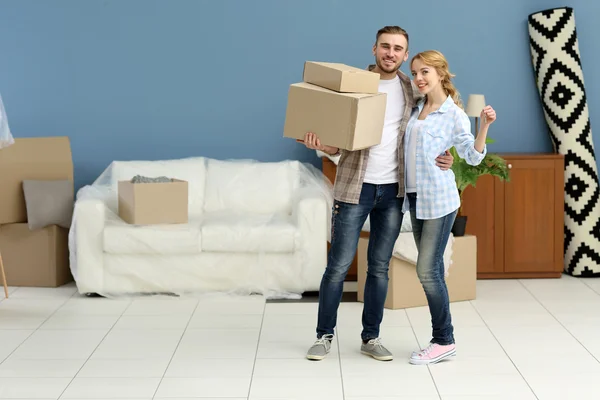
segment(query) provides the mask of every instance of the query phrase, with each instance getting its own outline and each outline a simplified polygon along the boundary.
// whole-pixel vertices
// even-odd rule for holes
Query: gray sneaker
[[[317,339],[310,349],[309,349],[306,357],[310,360],[320,360],[324,359],[326,355],[330,352],[332,338],[333,340],[333,335],[328,334],[321,337],[321,338]]]
[[[377,339],[372,339],[367,342],[361,345],[361,353],[367,355],[371,356],[377,360],[384,361],[389,361],[393,359],[391,352],[386,349],[381,343],[381,338],[375,338]]]

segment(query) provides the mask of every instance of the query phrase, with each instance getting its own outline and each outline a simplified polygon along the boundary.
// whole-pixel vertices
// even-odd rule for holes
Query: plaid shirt
[[[471,165],[479,165],[487,153],[487,146],[481,153],[474,148],[475,139],[471,131],[470,120],[464,111],[455,104],[449,95],[439,109],[429,114],[426,119],[419,122],[423,125],[417,137],[416,160],[415,167],[417,197],[416,218],[421,219],[433,219],[442,217],[458,209],[460,205],[460,199],[455,180],[455,175],[451,169],[443,171],[436,165],[435,158],[446,150],[454,146],[459,156]],[[424,105],[424,101],[420,101],[412,114],[406,130],[406,141],[413,134],[417,134],[413,127]],[[402,211],[408,211],[410,202],[405,198]]]
[[[339,201],[355,204],[358,204],[366,170],[369,156],[369,148],[361,150],[353,151],[344,150],[340,149],[341,155],[337,167],[336,177],[334,187],[334,198]],[[405,103],[403,116],[398,133],[398,182],[400,183],[398,197],[404,196],[404,162],[404,135],[411,113],[417,102],[422,96],[412,84],[410,78],[398,69],[398,75],[402,84]],[[376,65],[369,65],[368,70],[372,71]]]

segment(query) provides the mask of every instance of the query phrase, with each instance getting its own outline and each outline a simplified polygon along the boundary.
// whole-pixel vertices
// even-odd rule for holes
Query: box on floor
[[[68,181],[73,182],[73,165],[69,137],[36,137],[34,138],[15,138],[14,144],[0,151],[0,250],[8,284],[12,286],[31,286],[56,287],[72,281],[68,253],[68,229],[49,223],[45,228],[30,230],[28,224],[28,213],[23,186],[23,181]],[[51,207],[41,211],[46,212]]]
[[[292,84],[289,89],[284,128],[284,137],[302,140],[307,132],[314,132],[323,144],[353,151],[370,147],[380,143],[383,130],[387,97],[386,93],[378,93],[379,75],[369,71],[356,72],[358,69],[341,64],[306,62],[303,82]]]
[[[459,237],[455,237],[452,249],[452,263],[449,269],[449,274],[446,279],[450,302],[472,300],[476,298],[477,253],[477,245],[476,236],[466,235]],[[418,278],[415,265],[394,256],[390,262],[388,292],[384,308],[397,309],[424,306],[428,304],[423,288]],[[358,268],[357,274],[358,296],[358,301],[364,302],[364,287],[366,279],[368,236],[364,234],[360,238],[357,252]]]
[[[41,229],[31,231],[26,223],[0,225],[0,250],[8,284],[10,286],[58,287],[74,280],[70,271],[68,245],[68,230],[54,225]]]

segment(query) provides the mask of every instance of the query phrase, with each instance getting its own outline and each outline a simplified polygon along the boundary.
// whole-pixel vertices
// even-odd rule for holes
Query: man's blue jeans
[[[407,193],[409,204],[413,233],[418,252],[417,265],[417,274],[425,292],[432,320],[432,343],[443,345],[455,344],[451,319],[448,291],[445,280],[444,253],[455,218],[458,210],[440,218],[429,220],[416,219],[416,204],[418,200],[416,193]]]
[[[394,246],[400,231],[403,217],[402,208],[403,199],[398,197],[398,184],[386,184],[378,185],[363,183],[359,204],[353,204],[335,201],[332,213],[331,247],[328,256],[327,266],[321,282],[320,289],[317,335],[318,339],[325,334],[333,334],[336,325],[338,308],[343,294],[343,283],[356,252],[360,233],[368,215],[370,215],[370,233],[367,257],[369,261],[364,293],[364,304],[362,318],[363,329],[361,336],[364,341],[379,337],[379,330],[383,315],[383,311],[388,289],[388,269]]]

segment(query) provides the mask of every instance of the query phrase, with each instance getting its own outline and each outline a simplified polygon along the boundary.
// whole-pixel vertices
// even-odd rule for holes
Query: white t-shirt
[[[403,89],[399,78],[397,75],[394,79],[388,80],[380,80],[379,87],[379,91],[387,93],[387,99],[384,126],[381,143],[370,148],[369,155],[364,182],[375,184],[386,184],[398,182],[398,156],[397,151],[399,127],[402,119],[405,105]]]
[[[418,119],[414,121],[414,124],[410,132],[408,139],[406,155],[406,193],[412,193],[416,192],[416,162],[417,140],[418,136],[421,135],[422,130],[424,126],[424,121]]]

